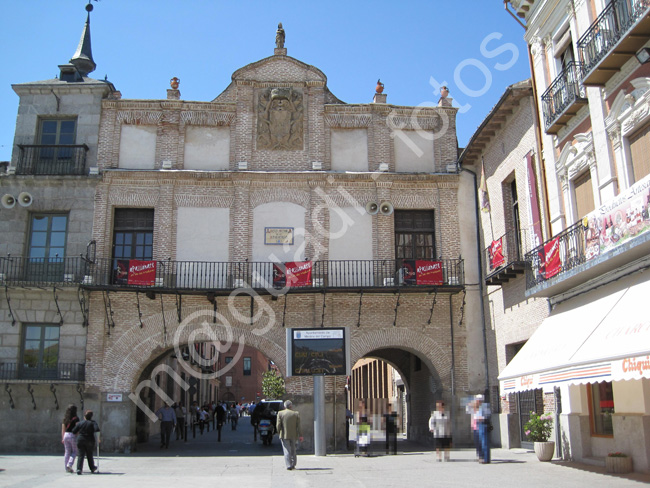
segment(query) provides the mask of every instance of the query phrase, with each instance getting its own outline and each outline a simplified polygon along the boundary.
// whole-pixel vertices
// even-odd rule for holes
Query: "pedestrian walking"
[[[236,404],[233,404],[230,410],[231,431],[232,430],[236,430],[238,421],[239,414],[238,411]]]
[[[478,429],[478,433],[481,455],[479,458],[479,462],[483,464],[488,464],[491,462],[490,441],[491,419],[491,412],[489,404],[484,399],[483,395],[477,395],[477,408],[476,413]]]
[[[470,423],[473,436],[474,443],[478,460],[480,461],[483,457],[481,449],[481,445],[479,441],[478,424],[477,414],[478,410],[477,404],[478,402],[478,397],[482,397],[482,395],[477,395],[470,398],[466,406],[466,413],[470,415]]]
[[[70,473],[74,472],[73,466],[77,455],[76,436],[71,432],[79,421],[77,414],[77,408],[75,404],[70,404],[65,412],[62,424],[62,441],[65,450],[64,459],[64,466],[66,471]]]
[[[87,457],[88,466],[92,474],[96,472],[97,468],[94,462],[93,453],[95,446],[95,433],[101,431],[96,421],[93,420],[93,410],[87,410],[84,415],[84,421],[78,422],[72,430],[72,433],[77,435],[76,441],[78,450],[77,463],[77,474],[82,475],[84,458]]]
[[[293,470],[296,466],[297,462],[296,445],[297,441],[303,442],[300,424],[300,417],[298,412],[293,409],[293,403],[289,400],[285,400],[284,405],[285,409],[278,412],[276,425],[279,437],[281,441],[283,449],[285,462],[287,470]]]
[[[433,434],[436,450],[438,462],[442,462],[444,453],[444,460],[449,462],[450,454],[450,450],[452,438],[451,433],[451,421],[449,415],[445,410],[445,405],[443,401],[438,401],[436,405],[436,410],[432,411],[429,421],[429,431]]]
[[[162,407],[155,412],[161,422],[161,443],[160,448],[169,448],[169,445],[172,431],[177,423],[176,414],[168,402]]]
[[[221,433],[224,422],[225,424],[226,413],[223,408],[221,404],[218,404],[215,409],[216,425],[218,436],[218,442],[221,442]]]
[[[179,437],[184,440],[186,440],[185,422],[187,411],[182,402],[176,403],[175,411],[177,428],[176,431],[176,440],[179,440]]]

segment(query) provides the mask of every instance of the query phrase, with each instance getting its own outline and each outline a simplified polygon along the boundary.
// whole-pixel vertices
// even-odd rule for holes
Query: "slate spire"
[[[88,13],[87,18],[78,47],[70,62],[77,70],[81,76],[86,76],[97,68],[92,56],[90,26],[90,12],[94,9],[90,1],[85,8]]]

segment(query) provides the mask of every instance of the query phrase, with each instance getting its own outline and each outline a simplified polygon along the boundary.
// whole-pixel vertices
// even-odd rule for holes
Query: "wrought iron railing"
[[[9,255],[5,257],[0,257],[0,284],[15,284],[20,285],[43,286],[51,284],[64,285],[77,285],[83,282],[84,278],[90,269],[90,263],[81,257],[65,258],[29,258]]]
[[[526,261],[530,262],[531,266],[526,268],[526,285],[528,289],[532,288],[576,267],[586,262],[586,252],[584,227],[581,220],[569,227],[545,243],[532,250],[526,254]],[[545,247],[550,248],[553,244],[557,249],[557,261],[555,261],[553,270],[549,269],[550,257],[550,252],[548,260],[546,254]],[[555,263],[559,264],[559,269],[556,269]]]
[[[516,262],[525,262],[525,256],[529,249],[528,231],[524,229],[518,232],[515,230],[510,231],[494,241],[484,250],[486,267],[486,275],[490,275],[500,268]]]
[[[86,156],[89,149],[85,144],[81,145],[19,145],[20,150],[20,154],[16,169],[16,174],[25,175],[85,175],[85,170]]]
[[[30,366],[16,362],[0,362],[0,381],[15,380],[26,380],[37,381],[41,380],[50,381],[70,381],[77,382],[84,381],[85,377],[85,368],[84,364],[78,363],[60,363],[50,366],[42,364],[34,366]]]
[[[277,280],[278,270],[272,262],[217,262],[161,260],[141,262],[137,265],[148,263],[151,269],[147,273],[136,278],[124,270],[124,261],[120,260],[99,258],[91,261],[83,257],[42,259],[8,256],[0,258],[0,285],[41,286],[53,284],[57,286],[83,286],[88,288],[125,289],[151,288],[181,290],[232,290],[240,288],[270,289],[283,287],[282,282]],[[416,286],[412,280],[405,279],[405,263],[401,260],[339,260],[335,261],[315,261],[311,263],[311,280],[291,284],[291,288],[375,288]],[[440,260],[439,286],[464,286],[464,263],[462,259]],[[132,266],[133,262],[126,261],[126,267]]]
[[[544,117],[545,129],[548,130],[553,124],[566,110],[569,107],[578,100],[585,99],[586,95],[584,87],[581,82],[581,63],[570,62],[558,75],[541,97]]]
[[[582,35],[577,44],[582,64],[583,75],[589,73],[611,50],[634,24],[645,15],[650,7],[650,0],[611,0],[588,30]]]

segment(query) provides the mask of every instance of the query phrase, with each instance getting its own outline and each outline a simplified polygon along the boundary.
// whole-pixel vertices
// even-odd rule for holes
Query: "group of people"
[[[486,402],[483,395],[479,394],[468,399],[466,407],[466,413],[470,415],[471,425],[477,456],[479,463],[486,464],[491,462],[490,448],[491,414],[489,403]],[[445,409],[445,405],[443,401],[436,402],[436,408],[431,414],[429,421],[429,429],[433,436],[435,444],[437,457],[438,461],[449,460],[452,442],[451,419],[449,414]]]
[[[88,466],[92,474],[99,470],[94,461],[93,454],[96,443],[95,434],[100,431],[98,424],[93,419],[93,410],[87,410],[84,414],[84,420],[80,420],[77,415],[77,406],[71,403],[66,410],[62,423],[61,432],[62,442],[65,451],[64,458],[64,464],[66,472],[75,473],[74,464],[77,459],[76,472],[80,476],[83,471],[84,458],[87,458]]]

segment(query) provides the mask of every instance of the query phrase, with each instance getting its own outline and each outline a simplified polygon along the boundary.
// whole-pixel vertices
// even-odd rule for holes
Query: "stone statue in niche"
[[[257,149],[278,150],[303,150],[303,100],[302,93],[291,88],[269,88],[260,93],[258,105],[258,120]]]

